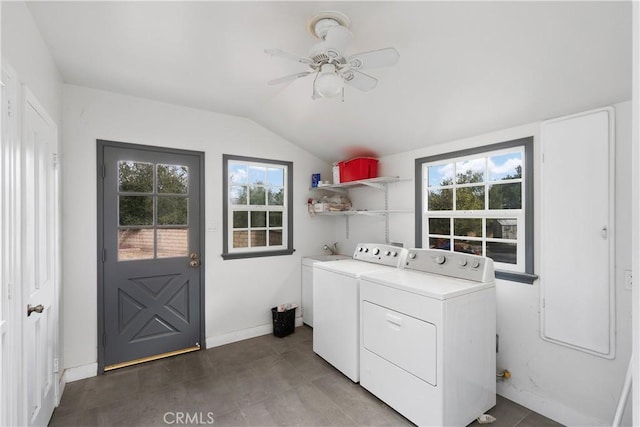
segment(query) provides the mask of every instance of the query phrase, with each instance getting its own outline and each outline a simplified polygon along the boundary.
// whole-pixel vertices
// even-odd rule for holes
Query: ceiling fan
[[[334,11],[325,11],[315,15],[309,20],[308,29],[310,33],[322,41],[313,46],[306,57],[299,56],[279,49],[265,49],[265,53],[293,60],[308,66],[307,70],[269,81],[268,85],[275,85],[287,82],[310,75],[315,75],[313,86],[312,98],[329,98],[344,95],[344,85],[347,84],[363,91],[373,90],[377,85],[377,79],[360,71],[364,69],[370,69],[394,65],[398,62],[399,54],[396,49],[391,47],[345,56],[345,50],[353,34],[349,30],[350,22],[347,16],[340,12]]]

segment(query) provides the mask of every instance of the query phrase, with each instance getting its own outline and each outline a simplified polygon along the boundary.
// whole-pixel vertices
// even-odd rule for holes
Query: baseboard
[[[66,383],[77,381],[83,379],[97,376],[97,370],[98,368],[97,363],[89,363],[91,364],[82,365],[77,367],[69,368],[65,369],[62,381]]]
[[[273,327],[272,322],[268,324],[262,325],[255,327],[241,330],[217,336],[206,338],[206,349],[211,348],[256,337],[273,333]],[[296,317],[294,326],[299,327],[303,325],[302,317]]]
[[[556,401],[531,393],[527,391],[513,388],[503,384],[497,383],[497,394],[555,421],[567,426],[610,425],[610,421],[598,420],[585,415]]]

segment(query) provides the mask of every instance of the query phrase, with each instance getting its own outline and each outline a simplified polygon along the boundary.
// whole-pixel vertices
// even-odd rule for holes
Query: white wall
[[[500,338],[500,350],[497,361],[498,368],[510,370],[513,376],[509,381],[498,384],[498,393],[523,405],[567,425],[611,425],[631,353],[631,292],[624,289],[623,271],[631,268],[631,102],[615,104],[616,118],[616,189],[615,194],[616,208],[616,307],[617,347],[615,360],[608,360],[544,341],[540,338],[539,313],[539,280],[530,285],[497,280],[498,320],[497,328]],[[398,176],[409,180],[390,185],[390,209],[414,209],[414,160],[417,158],[530,136],[534,136],[535,172],[539,180],[539,122],[478,136],[437,145],[380,159],[381,175]],[[351,250],[360,241],[382,241],[384,226],[380,219],[351,218],[350,238],[340,235],[340,245]],[[407,248],[415,246],[414,229],[414,214],[390,214],[390,240],[404,243]],[[369,189],[354,189],[351,193],[355,208],[379,208],[383,197]],[[629,404],[623,420],[628,426],[631,422],[631,409]],[[539,210],[535,211],[535,229],[539,230]],[[539,192],[535,197],[535,206],[539,206]],[[540,242],[539,233],[535,232],[535,241]],[[534,258],[539,259],[539,249]],[[536,189],[540,184],[536,178]]]
[[[205,152],[205,216],[207,221],[217,221],[218,231],[205,233],[205,315],[207,344],[215,345],[271,331],[270,308],[280,302],[301,302],[300,270],[301,256],[321,253],[324,236],[333,234],[333,223],[312,218],[307,214],[306,203],[312,172],[328,173],[329,165],[247,119],[176,106],[77,86],[64,85],[63,132],[63,255],[64,299],[63,328],[65,336],[75,338],[66,340],[64,347],[64,368],[70,368],[95,363],[97,359],[97,331],[96,246],[97,242],[96,197],[96,139],[100,139],[200,151]],[[294,255],[223,261],[220,255],[222,251],[222,153],[294,161]]]

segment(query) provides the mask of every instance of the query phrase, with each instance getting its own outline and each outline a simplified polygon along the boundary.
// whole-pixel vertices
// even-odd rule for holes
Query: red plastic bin
[[[340,173],[340,181],[341,183],[377,177],[378,159],[369,157],[360,157],[344,161],[338,162]]]

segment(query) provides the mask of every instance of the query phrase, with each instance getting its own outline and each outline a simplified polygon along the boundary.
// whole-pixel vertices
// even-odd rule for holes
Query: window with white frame
[[[229,259],[264,256],[285,255],[293,253],[292,244],[293,240],[292,213],[292,183],[293,163],[289,162],[229,155],[223,155],[224,185],[224,220],[223,259]]]
[[[416,218],[416,245],[421,247],[474,254],[492,258],[497,272],[495,276],[528,283],[533,281],[533,201],[532,153],[533,137],[483,147],[419,159],[416,160],[416,182],[419,186],[417,205],[422,207]]]

